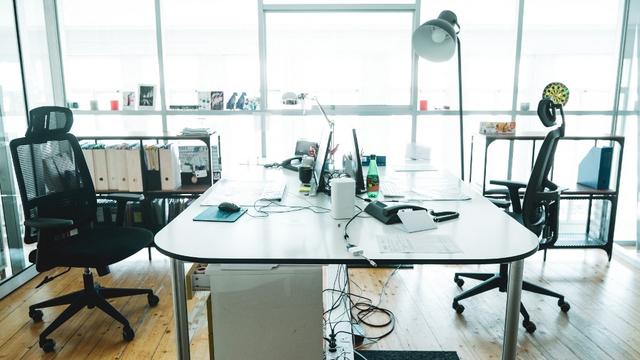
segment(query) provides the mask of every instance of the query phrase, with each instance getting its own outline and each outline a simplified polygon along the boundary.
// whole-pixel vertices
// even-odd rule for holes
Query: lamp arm
[[[333,132],[335,126],[335,122],[332,120],[330,120],[323,107],[318,100],[318,99],[315,95],[313,98],[314,102],[315,101],[324,117],[329,125],[332,132]]]
[[[462,86],[461,56],[461,43],[459,37],[456,37],[457,43],[458,77],[458,84],[459,106],[459,113],[460,149],[460,162],[461,160],[460,168],[461,178],[464,182],[465,178],[465,172],[464,170],[465,166],[464,159],[464,134],[463,111]]]

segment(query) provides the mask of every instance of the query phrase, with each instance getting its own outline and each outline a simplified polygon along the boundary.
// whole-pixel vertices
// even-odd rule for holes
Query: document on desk
[[[281,200],[285,193],[286,189],[286,182],[282,180],[254,181],[246,180],[240,180],[220,179],[214,186],[211,192],[205,197],[201,203],[202,206],[213,206],[218,205],[223,202],[231,202],[241,206],[253,206],[258,200],[262,199],[276,201]]]
[[[380,253],[429,253],[450,254],[461,253],[460,248],[450,238],[442,235],[435,235],[431,234],[421,236],[401,234],[395,235],[378,235],[377,240]]]

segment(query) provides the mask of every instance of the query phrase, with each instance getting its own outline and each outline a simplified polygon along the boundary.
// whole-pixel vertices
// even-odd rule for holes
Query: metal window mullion
[[[412,4],[282,4],[264,5],[262,0],[259,0],[262,10],[261,12],[342,12],[365,12],[369,11],[392,12],[403,12],[416,11],[419,6]]]
[[[162,127],[163,135],[167,136],[168,134],[167,112],[165,79],[164,74],[163,41],[162,32],[161,9],[160,0],[155,0],[156,33],[157,51],[159,78],[159,88],[161,103],[161,107]]]
[[[266,115],[268,89],[267,82],[266,35],[266,21],[263,0],[258,0],[258,31],[260,72],[260,104],[261,106],[260,121],[261,157],[267,157]]]
[[[626,42],[629,12],[630,4],[630,0],[621,0],[623,4],[621,31],[621,35],[619,47],[618,62],[614,95],[613,104],[613,112],[611,126],[611,135],[615,135],[617,130],[618,113],[620,97],[620,87],[622,83],[623,70]]]
[[[411,68],[411,88],[410,111],[412,120],[411,121],[411,143],[414,144],[417,142],[417,115],[418,93],[418,54],[410,46],[412,59]],[[420,25],[421,0],[416,0],[415,7],[413,14],[413,19],[412,34]]]
[[[64,67],[61,46],[60,26],[58,12],[57,0],[42,0],[44,13],[45,29],[49,58],[54,104],[60,106],[66,106],[66,90],[64,78]]]

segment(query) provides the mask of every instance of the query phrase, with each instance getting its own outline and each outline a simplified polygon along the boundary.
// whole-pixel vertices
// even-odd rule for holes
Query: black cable
[[[70,271],[72,267],[68,267],[66,270],[60,273],[50,277],[50,276],[47,275],[35,288],[38,288],[53,280],[62,275]]]

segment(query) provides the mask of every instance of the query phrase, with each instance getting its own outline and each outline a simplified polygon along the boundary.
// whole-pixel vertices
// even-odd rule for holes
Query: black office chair
[[[160,299],[149,289],[127,289],[103,288],[94,282],[90,268],[95,268],[100,277],[108,274],[110,265],[126,258],[153,243],[153,234],[146,229],[117,227],[101,228],[96,227],[96,193],[83,154],[77,140],[69,131],[74,121],[70,109],[59,107],[40,107],[30,111],[30,119],[25,137],[11,140],[10,147],[22,201],[25,218],[25,244],[37,243],[36,249],[29,253],[29,261],[35,263],[37,271],[42,272],[58,267],[75,267],[84,268],[83,279],[84,289],[36,304],[29,306],[29,316],[36,322],[41,321],[43,316],[41,309],[66,304],[70,305],[40,334],[39,345],[46,352],[53,351],[56,342],[46,337],[85,306],[89,308],[97,307],[122,324],[124,340],[131,341],[135,335],[127,319],[105,299],[135,295],[147,295],[149,306],[156,306]],[[118,208],[124,211],[126,202],[137,198],[121,194],[110,197],[118,202]]]
[[[562,116],[562,124],[547,134],[541,146],[531,174],[527,184],[513,181],[491,181],[491,184],[504,186],[508,189],[509,200],[493,200],[496,205],[507,209],[511,207],[509,215],[522,224],[539,237],[539,250],[545,250],[554,244],[558,237],[560,189],[548,179],[558,141],[564,134],[564,116],[561,105],[556,105],[549,100],[541,100],[538,110],[538,114],[544,125],[548,127],[555,125],[555,110],[559,109]],[[464,283],[463,277],[484,281],[469,290],[463,292],[454,298],[452,307],[460,314],[464,311],[464,307],[458,301],[498,288],[500,292],[505,292],[507,288],[508,276],[508,264],[501,264],[498,273],[455,273],[454,280],[460,288]],[[570,304],[564,300],[565,296],[523,280],[522,290],[558,298],[557,304],[563,312],[569,312]],[[528,333],[533,333],[536,328],[523,304],[521,302],[520,311],[524,319],[522,323]],[[523,203],[520,202],[520,191],[525,188]]]

